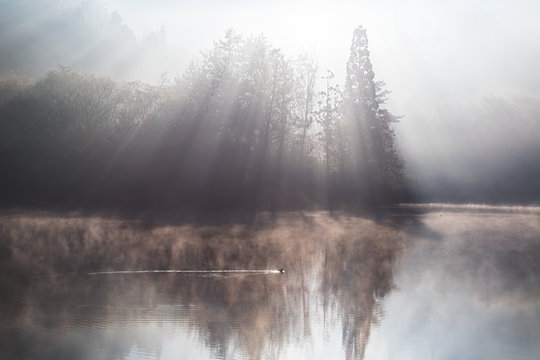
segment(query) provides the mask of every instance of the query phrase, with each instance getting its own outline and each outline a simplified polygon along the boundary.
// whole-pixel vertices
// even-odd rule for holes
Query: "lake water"
[[[540,208],[512,207],[429,205],[400,207],[373,218],[321,212],[261,215],[247,221],[184,223],[151,220],[131,221],[74,215],[30,214],[6,214],[0,218],[0,359],[531,359],[540,357]]]

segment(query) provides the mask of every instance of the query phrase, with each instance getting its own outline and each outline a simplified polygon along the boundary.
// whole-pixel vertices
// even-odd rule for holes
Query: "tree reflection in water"
[[[392,226],[364,218],[345,216],[330,217],[325,213],[295,214],[289,213],[273,218],[262,215],[250,223],[159,225],[148,226],[138,221],[131,222],[96,218],[43,216],[37,217],[15,216],[2,218],[0,248],[2,256],[2,305],[3,332],[21,329],[10,343],[1,341],[2,354],[31,354],[45,328],[53,332],[51,358],[64,354],[67,345],[62,343],[60,334],[97,330],[97,336],[88,336],[85,346],[96,349],[109,349],[111,357],[122,358],[135,346],[161,358],[162,342],[155,332],[141,331],[141,323],[148,329],[155,323],[161,331],[170,326],[189,335],[193,342],[210,349],[214,358],[279,358],[292,346],[302,347],[312,342],[313,327],[341,327],[343,350],[347,359],[363,359],[371,328],[381,318],[383,311],[381,301],[393,288],[392,267],[402,249],[401,232]],[[194,270],[278,269],[284,267],[286,273],[208,273],[108,274],[88,276],[89,272],[123,270],[187,269]],[[79,358],[87,358],[81,347],[69,351],[80,351]],[[30,330],[41,334],[29,337]],[[40,358],[49,356],[42,352]]]

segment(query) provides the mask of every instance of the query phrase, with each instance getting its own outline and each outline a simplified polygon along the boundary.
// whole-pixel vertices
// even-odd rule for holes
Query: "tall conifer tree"
[[[351,155],[360,185],[370,194],[374,195],[386,189],[402,177],[403,173],[403,163],[400,158],[395,143],[396,136],[390,123],[397,121],[397,117],[391,114],[388,110],[381,107],[385,102],[388,92],[384,88],[384,83],[375,81],[375,75],[371,64],[366,31],[361,25],[354,32],[346,69],[346,79],[344,95],[344,119],[352,145]]]

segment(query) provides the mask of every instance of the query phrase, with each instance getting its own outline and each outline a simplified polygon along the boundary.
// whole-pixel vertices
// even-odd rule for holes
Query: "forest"
[[[382,82],[376,80],[370,59],[366,30],[360,26],[353,33],[344,86],[340,87],[331,71],[321,72],[312,57],[305,55],[290,59],[263,36],[242,36],[231,29],[190,65],[183,75],[173,80],[164,79],[158,86],[139,82],[123,82],[81,73],[62,66],[35,79],[19,75],[4,77],[0,82],[0,165],[3,170],[0,187],[8,190],[1,199],[2,206],[52,207],[74,209],[160,210],[243,211],[273,211],[285,209],[355,209],[373,207],[406,200],[409,196],[404,181],[404,163],[398,151],[394,125],[399,119],[383,106],[389,93]]]
[[[424,68],[407,77],[407,69],[420,64],[411,63],[412,47],[389,64],[380,42],[371,55],[367,30],[361,27],[343,37],[344,54],[334,54],[341,64],[319,64],[326,54],[306,52],[294,56],[264,35],[247,35],[231,30],[209,45],[188,65],[188,57],[169,45],[165,29],[138,37],[116,11],[111,12],[92,1],[81,5],[29,0],[16,3],[0,2],[0,164],[2,170],[0,208],[14,207],[113,210],[259,211],[287,209],[373,209],[393,203],[422,202],[537,204],[540,200],[540,141],[540,101],[533,88],[509,86],[521,79],[520,74],[497,68],[495,74],[504,74],[504,91],[481,90],[476,98],[467,89],[475,81],[487,81],[464,73],[462,77],[450,75],[459,69],[441,63],[435,74]],[[446,93],[438,91],[436,79],[443,76],[454,77],[462,85],[446,84]],[[475,74],[482,72],[471,58],[466,67]],[[423,59],[438,64],[436,51]],[[533,77],[526,76],[527,84],[537,84]],[[387,87],[375,72],[391,84]],[[380,37],[380,28],[370,34]]]
[[[540,1],[504,2],[274,0],[270,1],[0,0],[0,359],[349,359],[540,359],[540,83]]]

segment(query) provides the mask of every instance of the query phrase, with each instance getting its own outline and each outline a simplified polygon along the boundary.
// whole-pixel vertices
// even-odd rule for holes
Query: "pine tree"
[[[375,81],[375,75],[371,64],[366,31],[361,25],[353,33],[353,38],[346,70],[346,80],[344,94],[344,120],[352,145],[351,156],[360,185],[372,195],[379,193],[398,181],[403,175],[403,163],[399,156],[395,143],[396,136],[390,123],[397,121],[397,117],[391,114],[388,110],[381,107],[385,102],[389,92],[384,89],[384,83]]]

